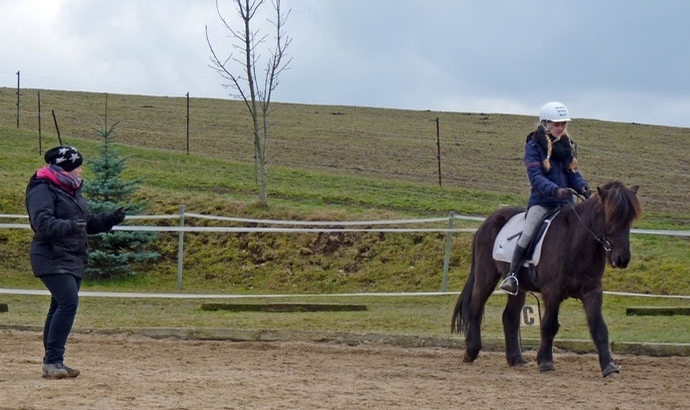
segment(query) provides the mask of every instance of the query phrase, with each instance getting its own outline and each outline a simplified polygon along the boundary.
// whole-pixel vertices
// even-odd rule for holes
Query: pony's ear
[[[598,186],[596,187],[598,195],[601,199],[602,195],[602,191],[600,187]]]
[[[636,194],[637,194],[639,187],[639,185],[635,185],[631,187],[630,190]]]

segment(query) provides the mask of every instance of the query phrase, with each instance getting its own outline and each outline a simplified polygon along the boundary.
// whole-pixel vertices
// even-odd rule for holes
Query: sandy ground
[[[375,344],[348,345],[304,342],[243,342],[158,339],[128,335],[73,334],[68,343],[67,365],[79,368],[83,372],[77,379],[47,380],[41,378],[42,341],[39,332],[0,331],[0,409],[360,409],[621,409],[687,409],[690,396],[689,357],[616,356],[618,363],[623,366],[621,377],[611,380],[601,378],[596,356],[561,353],[556,354],[556,372],[539,374],[532,351],[525,355],[531,362],[523,368],[508,368],[501,353],[482,353],[474,364],[463,364],[461,350],[438,348],[406,348]]]

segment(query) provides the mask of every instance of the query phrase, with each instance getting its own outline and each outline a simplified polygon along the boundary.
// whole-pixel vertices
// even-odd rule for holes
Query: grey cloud
[[[690,127],[687,111],[690,104],[690,55],[685,52],[690,31],[686,21],[690,13],[690,2],[679,0],[652,1],[584,0],[575,2],[487,0],[482,2],[466,0],[292,0],[283,0],[283,8],[293,9],[285,31],[294,39],[289,52],[293,60],[290,70],[284,72],[274,98],[284,102],[351,105],[452,111],[505,112],[533,115],[542,103],[556,98],[570,107],[574,117],[673,125]],[[35,18],[51,19],[48,13],[34,17],[19,5],[0,5],[0,10],[18,16],[13,26],[0,29],[0,35],[22,37],[29,46],[20,49],[5,41],[0,46],[8,71],[0,74],[0,85],[12,86],[16,69],[26,73],[26,87],[163,95],[189,94],[200,97],[230,98],[221,78],[208,67],[209,54],[203,31],[207,25],[215,45],[227,52],[231,50],[216,14],[214,0],[194,1],[76,0],[62,3],[53,19],[36,26]],[[230,0],[220,1],[225,15],[232,20],[235,7]],[[256,22],[270,34],[265,18],[270,14],[270,2],[265,2],[266,12]],[[47,65],[37,56],[49,56]]]

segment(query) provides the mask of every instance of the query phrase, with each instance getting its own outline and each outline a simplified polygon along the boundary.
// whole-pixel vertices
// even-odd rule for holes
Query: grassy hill
[[[270,117],[271,130],[268,153],[271,167],[286,167],[340,175],[372,177],[384,181],[417,182],[431,187],[438,186],[438,151],[435,119],[439,119],[441,179],[442,187],[517,196],[521,203],[529,188],[522,162],[523,139],[536,125],[536,118],[526,116],[380,109],[357,107],[275,104]],[[109,123],[119,122],[118,133],[120,142],[125,145],[186,153],[187,145],[191,154],[249,164],[253,163],[251,125],[244,104],[237,101],[210,99],[189,99],[189,138],[187,142],[187,100],[183,97],[175,98],[69,92],[40,90],[43,140],[47,147],[57,142],[51,110],[55,112],[61,134],[66,142],[76,139],[96,140],[95,127],[105,122],[106,103]],[[594,186],[616,177],[631,185],[642,185],[640,195],[646,211],[690,214],[690,206],[685,187],[690,186],[690,156],[684,148],[690,138],[690,129],[576,119],[569,127],[569,132],[578,144],[582,172]],[[20,128],[35,136],[37,145],[38,129],[37,90],[24,89],[21,94]],[[10,129],[16,126],[16,90],[0,87],[0,124]]]
[[[51,111],[55,113],[62,140],[89,155],[96,153],[98,124],[119,122],[116,131],[121,153],[128,157],[129,165],[126,176],[142,176],[146,181],[138,195],[150,203],[150,214],[175,214],[183,203],[188,212],[273,219],[338,220],[415,218],[456,214],[484,216],[502,205],[523,205],[530,191],[521,157],[525,136],[537,125],[534,117],[491,114],[396,110],[359,107],[276,104],[270,118],[268,208],[257,207],[258,189],[255,180],[250,122],[243,103],[229,100],[191,99],[187,137],[187,99],[41,90],[41,151],[57,144],[57,134]],[[185,291],[326,293],[380,291],[439,291],[446,235],[442,234],[367,233],[327,234],[190,234],[185,237]],[[629,185],[641,185],[639,194],[646,215],[635,227],[687,230],[690,225],[690,154],[684,147],[690,136],[690,129],[576,119],[568,128],[579,147],[581,171],[594,187],[616,177]],[[43,162],[39,150],[38,90],[21,90],[20,125],[17,130],[16,90],[0,87],[0,171],[3,189],[0,213],[23,213],[23,194],[26,180]],[[606,289],[658,293],[690,294],[690,266],[686,238],[635,236],[632,241],[634,257],[629,270],[606,273]],[[125,281],[85,284],[85,289],[122,289],[175,290],[177,236],[165,233],[156,246],[163,256],[158,264],[141,268],[138,276]],[[0,275],[8,286],[39,286],[29,273],[26,253],[31,233],[21,230],[0,230]],[[470,234],[454,236],[449,289],[459,290],[469,268]],[[477,224],[457,221],[455,227]]]

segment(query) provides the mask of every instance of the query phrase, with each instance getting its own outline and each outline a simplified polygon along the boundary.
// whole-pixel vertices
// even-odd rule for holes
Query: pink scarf
[[[54,165],[46,165],[46,166],[38,170],[36,174],[38,179],[46,179],[52,182],[59,187],[73,196],[75,191],[80,188],[82,184],[82,180],[75,177],[58,166]]]

